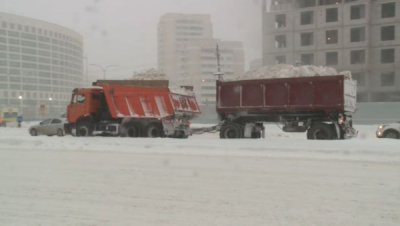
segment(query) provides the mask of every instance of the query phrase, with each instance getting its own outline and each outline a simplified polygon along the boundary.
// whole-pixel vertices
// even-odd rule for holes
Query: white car
[[[31,136],[45,135],[50,136],[56,135],[59,136],[64,136],[65,132],[64,131],[64,126],[67,122],[63,119],[54,118],[52,119],[48,119],[43,121],[36,125],[34,125],[29,128],[29,132]]]
[[[379,126],[377,131],[376,132],[376,136],[379,138],[387,138],[396,139],[400,139],[400,122],[398,122],[396,123],[388,124]]]

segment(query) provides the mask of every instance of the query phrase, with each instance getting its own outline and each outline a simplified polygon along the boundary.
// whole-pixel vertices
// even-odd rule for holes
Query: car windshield
[[[0,0],[0,119],[0,180],[0,225],[68,225],[209,226],[400,226],[400,0]]]
[[[43,121],[42,120],[41,125],[45,125],[50,124],[51,120],[52,119],[48,119]]]

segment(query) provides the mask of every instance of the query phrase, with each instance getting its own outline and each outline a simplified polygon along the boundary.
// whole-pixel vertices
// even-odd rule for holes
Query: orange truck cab
[[[99,81],[93,84],[97,87],[89,88],[74,89],[72,94],[71,101],[67,108],[67,119],[68,123],[65,127],[66,133],[78,136],[90,136],[96,133],[106,133],[128,137],[164,137],[187,138],[190,134],[190,124],[189,120],[197,116],[200,112],[195,96],[185,93],[173,93],[168,88],[168,82],[148,82],[116,81]]]

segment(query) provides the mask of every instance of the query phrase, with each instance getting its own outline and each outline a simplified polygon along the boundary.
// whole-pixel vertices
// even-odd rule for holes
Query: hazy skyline
[[[261,25],[260,0],[167,0],[139,0],[92,0],[88,1],[76,0],[61,1],[47,0],[32,1],[28,0],[0,0],[0,11],[41,20],[61,25],[74,30],[82,34],[84,38],[84,54],[88,55],[89,63],[98,64],[104,66],[117,63],[120,67],[110,68],[107,72],[108,78],[126,78],[131,76],[134,71],[140,71],[150,68],[157,68],[157,27],[160,17],[166,13],[187,13],[210,14],[213,24],[214,38],[232,41],[240,41],[244,42],[246,69],[251,60],[261,57]],[[89,76],[101,77],[102,73],[100,69],[93,67],[89,67]]]

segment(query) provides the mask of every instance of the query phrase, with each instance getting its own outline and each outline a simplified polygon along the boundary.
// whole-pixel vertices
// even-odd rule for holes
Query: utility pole
[[[219,46],[217,43],[216,49],[217,63],[218,69],[218,73],[222,72],[221,71],[220,68],[220,57]]]
[[[86,61],[86,67],[85,65],[86,68],[86,72],[85,70],[86,76],[86,82],[85,86],[88,85],[89,85],[88,70],[88,56],[87,55],[84,57]]]
[[[104,68],[102,66],[95,64],[88,64],[91,66],[95,66],[100,68],[101,70],[102,68],[103,74],[103,78],[105,81],[106,77],[106,72],[108,68],[113,67],[120,66],[118,65],[109,65]]]
[[[213,75],[218,76],[218,80],[222,80],[222,77],[223,73],[221,73],[220,57],[219,45],[217,43],[216,48],[217,65],[218,71]]]

